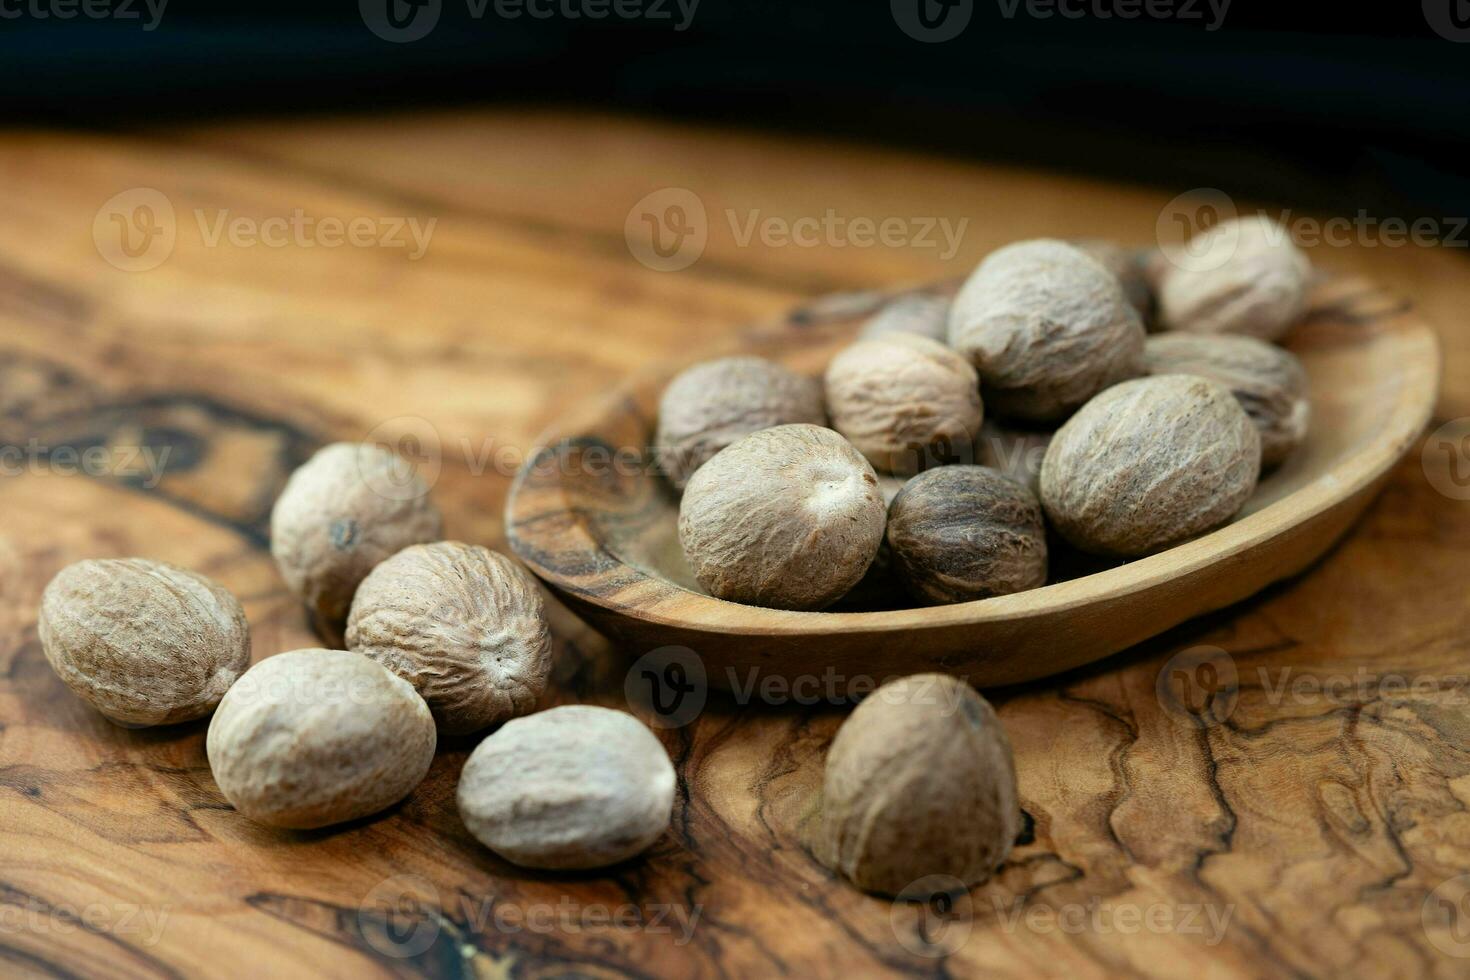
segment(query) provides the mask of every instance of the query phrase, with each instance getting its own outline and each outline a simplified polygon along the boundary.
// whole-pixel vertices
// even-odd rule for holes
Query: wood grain
[[[76,558],[134,554],[177,562],[218,578],[246,604],[257,658],[316,642],[265,551],[266,514],[288,471],[321,442],[431,423],[444,460],[434,491],[452,537],[504,547],[501,513],[511,473],[545,428],[632,374],[825,294],[955,277],[995,244],[1041,234],[1148,241],[1160,208],[1178,191],[1123,187],[856,147],[598,117],[511,112],[280,122],[106,135],[11,131],[0,139],[0,442],[34,463],[0,478],[0,965],[5,974],[432,976],[999,975],[1462,976],[1467,962],[1441,948],[1470,922],[1454,879],[1470,870],[1470,723],[1465,579],[1470,503],[1440,493],[1459,458],[1451,441],[1405,459],[1357,527],[1313,569],[1242,604],[1184,625],[1098,666],[995,695],[1016,750],[1026,831],[1001,873],[941,917],[852,892],[812,861],[804,843],[825,750],[845,711],[828,703],[746,704],[716,694],[691,724],[661,732],[681,774],[673,828],[644,859],[602,875],[544,876],[513,869],[474,844],[453,812],[453,788],[470,743],[445,746],[424,784],[399,808],[350,827],[296,835],[252,826],[224,803],[205,765],[202,725],[129,732],[110,725],[71,696],[46,665],[34,635],[36,602],[49,575]],[[952,260],[922,248],[739,245],[724,226],[699,262],[681,273],[655,273],[629,258],[622,225],[635,201],[665,185],[694,189],[718,223],[736,213],[972,218]],[[1445,328],[1446,373],[1437,423],[1470,414],[1469,287],[1456,250],[1315,249],[1319,266],[1383,282]],[[427,255],[411,263],[400,249],[207,245],[192,217],[195,208],[258,219],[289,214],[439,218]],[[180,217],[174,254],[150,272],[124,273],[101,260],[91,234],[99,206],[134,186],[160,189]],[[628,658],[558,608],[555,696],[622,707]],[[119,465],[138,446],[171,453],[157,484]],[[67,448],[116,451],[95,475],[70,474]],[[1195,690],[1202,660],[1236,675]]]

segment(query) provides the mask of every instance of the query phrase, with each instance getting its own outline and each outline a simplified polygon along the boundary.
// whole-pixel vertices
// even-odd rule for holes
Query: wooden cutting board
[[[381,818],[313,833],[272,832],[238,817],[215,789],[203,752],[204,724],[133,732],[112,726],[71,696],[45,663],[34,632],[37,597],[54,571],[80,557],[138,555],[181,563],[219,579],[245,602],[257,657],[318,642],[268,558],[266,516],[287,473],[323,441],[379,435],[437,439],[443,461],[433,490],[452,537],[503,547],[501,512],[510,475],[549,423],[629,374],[823,294],[955,277],[1004,241],[1047,234],[1147,242],[1172,190],[1147,190],[849,146],[564,114],[486,112],[246,124],[101,135],[19,132],[0,134],[0,690],[0,972],[14,974],[433,976],[982,975],[1464,975],[1470,951],[1470,816],[1470,621],[1466,600],[1470,465],[1458,430],[1411,455],[1353,533],[1305,575],[1092,668],[993,696],[1015,746],[1026,832],[1000,874],[953,905],[899,906],[854,892],[813,862],[802,840],[829,741],[845,714],[816,688],[776,706],[714,697],[687,726],[661,731],[681,775],[672,829],[644,859],[602,874],[546,876],[513,868],[474,844],[453,810],[454,784],[471,742],[445,745],[421,788]],[[1469,287],[1463,250],[1350,247],[1314,250],[1324,268],[1372,278],[1415,299],[1423,318],[1442,327],[1447,369],[1438,424],[1470,414]],[[682,271],[656,271],[635,260],[624,235],[643,197],[668,186],[692,191],[705,211],[703,254]],[[624,707],[627,665],[644,650],[615,650],[559,608],[554,702],[579,700]],[[827,215],[902,221],[906,242],[783,244],[769,222]],[[1160,693],[1159,676],[1200,659],[1235,670],[1204,726]],[[397,218],[436,222],[422,257],[382,241]],[[326,244],[321,219],[369,218],[372,244]],[[969,219],[954,255],[915,240],[939,219]],[[174,239],[163,261],[147,266],[166,226]]]

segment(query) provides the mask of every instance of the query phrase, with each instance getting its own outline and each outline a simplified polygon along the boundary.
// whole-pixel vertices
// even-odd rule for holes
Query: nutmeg
[[[1129,303],[1139,314],[1146,326],[1153,314],[1154,298],[1146,267],[1150,253],[1140,249],[1128,248],[1111,241],[1100,239],[1085,239],[1072,242],[1076,247],[1094,259],[1117,278]]]
[[[899,897],[931,875],[953,876],[968,886],[986,878],[1005,860],[1020,830],[1021,818],[1010,743],[991,705],[964,682],[942,674],[921,674],[895,680],[877,689],[858,706],[838,730],[826,762],[821,813],[814,851],[820,860],[864,890]]]
[[[884,506],[871,465],[846,439],[830,429],[798,423],[754,432],[720,452],[694,474],[686,488],[680,507],[678,533],[688,564],[699,583],[716,597],[775,608],[819,609],[839,599],[861,580],[878,551],[884,528]]]
[[[411,683],[428,705],[442,734],[465,734],[532,711],[545,689],[551,665],[551,640],[542,599],[532,579],[511,560],[484,548],[454,541],[408,547],[377,565],[358,588],[346,627],[347,648],[366,655]]]
[[[1254,491],[1260,468],[1260,438],[1256,427],[1228,389],[1216,381],[1193,375],[1164,375],[1125,382],[1100,393],[1058,430],[1047,451],[1041,474],[1041,498],[1049,523],[1071,544],[1090,553],[1120,557],[1137,557],[1159,551],[1227,523]]]
[[[721,450],[749,433],[778,425],[800,423],[827,425],[820,383],[762,358],[745,356],[719,359],[696,364],[676,376],[665,389],[659,405],[655,452],[660,468],[674,487],[682,489],[696,470]]]
[[[947,340],[951,301],[948,297],[926,294],[909,294],[890,301],[864,324],[859,333],[859,339],[873,339],[897,333],[920,335],[942,343]]]
[[[1215,380],[1227,386],[1260,432],[1263,467],[1271,468],[1283,462],[1305,437],[1310,415],[1306,374],[1299,360],[1289,351],[1253,337],[1223,334],[1213,335],[1172,332],[1149,337],[1144,351],[1149,374],[1195,374]]]
[[[1052,429],[1021,426],[1013,423],[987,418],[982,425],[976,448],[976,460],[982,465],[998,471],[1025,486],[1035,495],[1039,495],[1041,464],[1054,433]]]
[[[271,517],[271,552],[285,581],[327,627],[341,628],[358,585],[379,562],[409,545],[435,540],[441,536],[441,515],[428,496],[428,488],[407,461],[378,445],[336,442],[322,448],[291,475],[274,506]]]
[[[873,339],[857,341],[834,356],[825,374],[826,400],[834,429],[846,437],[880,471],[909,475],[934,465],[973,461],[973,444],[983,417],[978,375],[967,360],[940,342],[911,333],[893,333]]]
[[[1144,330],[1137,311],[1129,304],[1117,278],[1077,248],[1054,239],[1015,243],[989,255],[960,290],[951,311],[949,345],[970,359],[979,372],[986,405],[1000,415],[1039,422],[1063,419],[1103,388],[1141,373]]]
[[[908,481],[890,506],[886,537],[895,573],[916,600],[929,604],[955,603],[1025,591],[1045,584],[1047,573],[1046,531],[1041,506],[1027,487],[995,471],[981,466],[963,465],[931,469]]]
[[[1293,242],[1288,230],[1265,216],[1255,215],[1222,222],[1192,238],[1183,249],[1170,255],[1159,285],[1160,316],[1167,329],[1203,333],[1241,334],[1274,341],[1282,337],[1301,317],[1307,305],[1311,276],[1310,261]]]

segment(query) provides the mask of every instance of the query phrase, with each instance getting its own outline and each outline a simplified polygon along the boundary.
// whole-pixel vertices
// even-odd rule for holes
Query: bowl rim
[[[541,564],[521,530],[526,524],[524,485],[541,454],[533,455],[515,476],[505,506],[506,533],[513,551],[537,576],[557,590],[614,614],[661,626],[731,635],[790,636],[911,631],[1010,621],[1063,612],[1150,589],[1255,548],[1293,527],[1306,523],[1373,484],[1395,466],[1422,434],[1437,401],[1442,365],[1442,350],[1436,331],[1412,315],[1413,305],[1401,300],[1373,317],[1392,323],[1385,331],[1422,346],[1424,355],[1406,362],[1404,383],[1388,417],[1376,437],[1343,457],[1305,486],[1218,529],[1161,552],[1080,577],[1013,594],[952,604],[877,611],[784,610],[743,604],[700,593],[626,562],[608,550],[591,528],[588,515],[566,498],[568,476],[556,481],[555,494],[573,520],[565,529],[571,541],[604,569],[609,562],[620,570],[617,594],[582,587],[574,578]],[[606,416],[640,384],[637,377],[627,381],[577,415],[575,422],[561,422],[548,430],[572,438],[581,426]],[[1363,280],[1337,279],[1334,287],[1359,287],[1345,302],[1395,297]],[[660,612],[658,601],[678,597],[678,616]]]

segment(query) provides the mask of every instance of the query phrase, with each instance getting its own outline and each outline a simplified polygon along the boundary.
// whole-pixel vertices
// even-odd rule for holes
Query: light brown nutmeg
[[[967,360],[943,344],[915,334],[895,333],[874,339],[857,341],[834,356],[825,374],[825,393],[833,428],[847,438],[879,471],[909,475],[934,465],[973,461],[974,442],[984,416],[977,373]]]
[[[532,711],[545,689],[551,665],[551,639],[542,599],[532,579],[511,560],[486,548],[454,542],[410,546],[377,565],[358,588],[346,628],[347,648],[368,656],[413,685],[432,711],[440,733],[449,735],[473,732]]]
[[[834,431],[813,425],[785,425],[756,432],[727,447],[697,471],[685,490],[679,513],[679,536],[689,565],[699,583],[716,597],[774,608],[819,609],[837,600],[857,584],[873,561],[883,537],[885,510],[872,466],[848,441]]]
[[[378,445],[336,442],[322,448],[292,474],[276,502],[271,515],[271,551],[285,581],[323,623],[339,628],[347,616],[356,588],[376,564],[408,545],[436,540],[442,535],[441,515],[428,497],[428,488],[407,461]]]
[[[887,304],[864,324],[858,335],[860,339],[873,339],[894,334],[916,334],[943,343],[947,341],[949,313],[952,301],[948,297],[924,294],[910,294],[895,299]]]
[[[827,421],[820,383],[760,357],[744,356],[707,361],[688,368],[669,383],[660,400],[655,451],[662,471],[674,487],[683,489],[692,475],[719,451],[748,434],[777,425],[803,423],[826,426]]]
[[[1228,390],[1216,381],[1193,375],[1164,375],[1125,382],[1100,393],[1056,432],[1043,463],[1040,495],[1049,522],[1070,544],[1090,553],[1119,557],[1141,557],[1167,548],[1227,523],[1254,492],[1260,468],[1260,438],[1255,425]]]
[[[988,408],[1001,415],[1037,422],[1061,420],[1103,388],[1141,373],[1144,330],[1137,311],[1128,303],[1117,277],[1076,247],[1052,239],[1020,242],[994,252],[984,260],[958,293],[951,313],[949,344],[972,361],[979,373]]]
[[[1173,332],[1149,337],[1145,351],[1146,363],[1150,374],[1194,374],[1213,379],[1228,387],[1255,424],[1261,437],[1263,467],[1274,467],[1286,459],[1305,437],[1310,415],[1306,374],[1298,358],[1282,348],[1252,337],[1237,335],[1206,335]]]
[[[426,775],[436,746],[435,726],[427,706],[409,684],[366,657],[344,650],[304,649],[274,655],[253,666],[225,696],[211,722],[205,742],[208,760],[218,788],[237,810],[257,822],[281,828],[310,829],[361,818],[380,811],[407,795]]]
[[[1192,238],[1185,247],[1172,253],[1159,287],[1160,318],[1168,329],[1202,333],[1242,334],[1270,341],[1280,339],[1306,311],[1312,272],[1308,258],[1293,242],[1289,230],[1263,216],[1250,216],[1223,222]]]
[[[839,729],[826,760],[822,809],[814,850],[819,859],[863,890],[894,896],[932,892],[929,876],[953,876],[967,887],[988,877],[1003,863],[1019,833],[1022,822],[1010,743],[991,705],[967,684],[946,675],[923,674],[897,679],[878,688],[857,707]]]
[[[1085,239],[1072,242],[1075,246],[1094,259],[1117,278],[1129,303],[1138,312],[1146,327],[1153,315],[1155,300],[1146,268],[1150,253],[1136,248],[1128,248],[1111,241],[1099,239]]]
[[[961,465],[929,470],[908,481],[890,506],[886,537],[894,570],[913,598],[930,605],[962,602],[1028,590],[1045,584],[1047,576],[1046,531],[1041,506],[1030,489],[996,471],[981,466]]]
[[[209,578],[171,564],[143,559],[82,560],[62,568],[43,591],[38,618],[38,634],[48,663],[72,691],[112,721],[130,727],[172,724],[207,716],[250,663],[250,634],[245,614],[234,596]]]
[[[458,808],[467,828],[483,844],[507,860],[525,867],[549,869],[583,869],[603,867],[632,858],[650,846],[669,827],[676,782],[675,771],[661,742],[646,726],[629,714],[595,706],[568,704],[512,721],[482,741],[465,764],[457,791]]]
[[[983,423],[977,443],[977,463],[996,470],[1027,487],[1035,495],[1039,495],[1041,465],[1055,430],[1024,427],[988,418]]]

